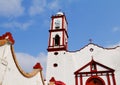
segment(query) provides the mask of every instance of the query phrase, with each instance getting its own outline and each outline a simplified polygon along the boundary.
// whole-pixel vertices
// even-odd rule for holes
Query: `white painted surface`
[[[11,52],[12,52],[11,49],[11,45],[9,44],[4,44],[6,45],[0,46],[0,85],[43,85],[42,80],[42,78],[39,71],[35,76],[28,78],[22,75],[22,73],[20,73],[20,72],[16,66],[15,62],[13,58],[13,56]]]
[[[80,68],[87,64],[87,63],[91,61],[92,57],[93,57],[94,60],[102,64],[115,70],[116,85],[120,85],[120,75],[119,77],[120,73],[120,47],[119,47],[112,49],[106,49],[93,44],[88,44],[90,45],[86,46],[82,49],[78,51],[74,52],[68,52],[62,51],[58,51],[58,55],[54,55],[54,52],[48,52],[47,68],[47,72],[46,76],[47,84],[51,78],[52,77],[53,77],[57,80],[62,81],[68,85],[75,85],[74,72],[78,70]],[[58,64],[58,67],[54,67],[53,64],[56,63]],[[94,49],[92,53],[90,50],[91,48]],[[103,80],[104,78],[106,85],[107,83],[104,77],[103,76]],[[84,83],[83,85],[85,85],[85,80]],[[102,71],[102,68],[98,68],[101,69]]]

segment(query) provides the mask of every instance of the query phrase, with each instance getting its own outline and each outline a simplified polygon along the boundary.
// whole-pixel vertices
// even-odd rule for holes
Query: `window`
[[[58,65],[59,64],[55,63],[54,62],[53,67],[58,67]]]
[[[59,35],[56,35],[55,38],[55,46],[56,46],[60,45],[60,39]]]

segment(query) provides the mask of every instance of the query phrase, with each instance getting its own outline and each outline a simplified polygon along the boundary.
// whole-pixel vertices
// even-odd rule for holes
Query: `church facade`
[[[48,46],[47,51],[48,49],[47,67],[46,80],[47,84],[54,85],[119,85],[120,83],[119,81],[120,77],[119,78],[120,72],[120,63],[119,65],[120,60],[118,60],[120,56],[120,46],[119,46],[112,48],[105,48],[91,42],[90,43],[79,50],[75,51],[69,51],[68,48],[68,36],[67,29],[68,23],[65,14],[61,12],[58,12],[58,13],[51,17],[51,24],[49,32],[49,39]],[[115,67],[117,66],[118,68]]]

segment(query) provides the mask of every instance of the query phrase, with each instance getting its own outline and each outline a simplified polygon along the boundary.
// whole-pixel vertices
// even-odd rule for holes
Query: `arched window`
[[[56,35],[55,38],[55,46],[56,46],[60,45],[60,39],[59,35]]]

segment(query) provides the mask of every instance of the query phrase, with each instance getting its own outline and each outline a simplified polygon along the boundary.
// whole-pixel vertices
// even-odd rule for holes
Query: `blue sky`
[[[94,41],[92,42],[101,46],[107,47],[111,46],[120,45],[120,37],[119,39],[120,33],[120,0],[48,0],[0,0],[0,35],[4,34],[6,32],[11,32],[15,41],[14,48],[19,61],[21,65],[24,69],[28,71],[31,67],[30,67],[34,62],[38,61],[42,62],[43,66],[45,66],[46,59],[47,53],[48,40],[49,32],[48,32],[50,25],[51,16],[56,14],[60,8],[63,12],[64,12],[67,18],[68,24],[68,33],[69,37],[68,42],[68,47],[70,51],[78,50],[88,43],[90,38]],[[27,68],[23,66],[28,66],[28,68]]]

